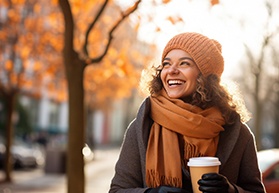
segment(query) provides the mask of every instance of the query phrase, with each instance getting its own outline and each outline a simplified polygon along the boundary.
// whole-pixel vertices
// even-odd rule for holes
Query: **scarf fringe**
[[[154,170],[147,170],[146,179],[146,183],[150,185],[150,187],[154,188],[159,186],[164,185],[173,187],[182,188],[182,183],[181,179],[173,177],[167,177],[163,175],[161,175],[157,172]]]
[[[204,155],[200,152],[199,153],[198,147],[193,144],[188,143],[187,144],[185,140],[184,151],[184,160],[188,161],[190,159],[188,158],[195,157],[200,157]]]

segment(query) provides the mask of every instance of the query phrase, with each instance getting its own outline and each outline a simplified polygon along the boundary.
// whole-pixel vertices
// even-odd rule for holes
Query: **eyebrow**
[[[183,57],[178,60],[190,60],[195,63],[195,62],[192,58],[188,57]],[[164,58],[163,62],[165,60],[171,61],[171,59],[169,58]]]

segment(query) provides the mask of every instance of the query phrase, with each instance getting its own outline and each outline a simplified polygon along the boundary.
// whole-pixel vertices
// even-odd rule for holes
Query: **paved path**
[[[13,173],[14,183],[0,183],[0,193],[66,193],[66,178],[65,174],[47,174],[41,169],[33,170],[28,172],[24,171],[17,171]],[[99,149],[95,150],[95,159],[90,163],[85,166],[86,186],[86,193],[107,193],[109,189],[110,182],[114,174],[114,167],[117,160],[119,152],[119,147],[115,148],[111,148]],[[0,180],[3,179],[4,175],[2,171],[0,171]]]

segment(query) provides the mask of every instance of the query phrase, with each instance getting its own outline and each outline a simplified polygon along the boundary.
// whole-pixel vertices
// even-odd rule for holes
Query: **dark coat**
[[[229,127],[225,127],[225,131],[221,132],[216,156],[220,159],[221,164],[219,173],[227,177],[230,182],[237,188],[239,193],[264,193],[265,191],[261,179],[261,174],[258,167],[256,152],[255,141],[253,135],[247,126],[238,121],[237,123]],[[153,122],[149,116],[150,108],[150,101],[148,97],[142,104],[139,110],[136,118],[129,126],[125,134],[119,158],[116,164],[115,171],[115,175],[112,180],[111,184],[110,193],[143,193],[147,188],[145,181],[146,152],[150,128]]]

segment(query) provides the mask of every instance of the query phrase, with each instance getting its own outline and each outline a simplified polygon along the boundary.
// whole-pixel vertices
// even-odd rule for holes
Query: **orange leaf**
[[[162,0],[163,3],[166,4],[170,2],[172,0]]]
[[[211,5],[213,6],[219,4],[219,0],[211,0]]]
[[[159,28],[158,26],[155,31],[158,32],[162,31],[161,30],[160,26]]]
[[[166,19],[168,20],[173,24],[177,23],[176,22],[176,19],[174,17],[170,16]]]
[[[38,71],[42,69],[42,63],[40,61],[36,61],[34,64],[34,71]]]
[[[23,5],[25,2],[25,0],[12,0],[12,3],[15,4],[19,4]]]
[[[28,57],[30,52],[30,48],[27,46],[23,46],[21,50],[21,57],[23,58],[27,58]]]
[[[11,60],[7,60],[5,64],[5,67],[7,71],[11,71],[13,66],[13,64]]]
[[[52,4],[54,5],[58,5],[58,0],[51,0]]]
[[[39,4],[35,4],[34,6],[34,10],[36,13],[40,13],[42,9],[41,5]]]
[[[140,23],[138,22],[135,26],[135,31],[139,31],[138,30],[140,26]]]

